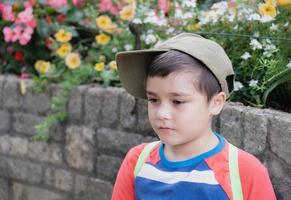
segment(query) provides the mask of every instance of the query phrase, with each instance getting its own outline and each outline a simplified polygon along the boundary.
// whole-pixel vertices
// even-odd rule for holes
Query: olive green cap
[[[182,33],[165,41],[152,49],[120,52],[116,55],[117,68],[122,86],[126,89],[127,92],[136,97],[141,98],[146,98],[145,82],[146,72],[146,68],[154,56],[172,50],[177,50],[185,53],[195,58],[205,64],[217,79],[220,85],[222,90],[228,98],[231,91],[233,89],[234,75],[232,64],[229,58],[222,47],[214,41],[206,39],[199,35],[191,33]]]

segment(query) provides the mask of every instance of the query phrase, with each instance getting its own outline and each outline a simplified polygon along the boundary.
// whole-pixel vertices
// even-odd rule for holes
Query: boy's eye
[[[185,103],[185,101],[173,100],[173,103],[177,105]]]
[[[151,103],[156,103],[158,100],[154,98],[148,98],[148,102]]]

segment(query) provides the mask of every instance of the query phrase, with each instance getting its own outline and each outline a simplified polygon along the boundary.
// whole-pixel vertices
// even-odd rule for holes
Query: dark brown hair
[[[220,85],[218,81],[211,71],[207,67],[207,66],[198,60],[191,56],[185,53],[175,50],[171,50],[164,53],[158,55],[154,57],[154,58],[149,64],[146,70],[146,77],[154,77],[156,76],[161,77],[165,77],[174,72],[184,70],[192,70],[197,71],[197,84],[195,81],[194,86],[196,89],[207,97],[207,101],[209,102],[213,96],[221,91]]]

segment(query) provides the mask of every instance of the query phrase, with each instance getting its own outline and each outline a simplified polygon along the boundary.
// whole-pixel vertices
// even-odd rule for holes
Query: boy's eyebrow
[[[171,96],[191,96],[187,93],[181,92],[173,92],[169,93]],[[157,94],[151,91],[147,91],[149,90],[146,91],[147,95],[158,96]]]
[[[146,94],[148,95],[157,96],[155,93],[150,91],[146,90]]]

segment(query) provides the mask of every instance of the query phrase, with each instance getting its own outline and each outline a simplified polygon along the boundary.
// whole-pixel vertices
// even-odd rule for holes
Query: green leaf
[[[274,90],[280,85],[291,81],[291,68],[288,68],[285,70],[268,80],[268,88],[265,92],[263,96],[263,104],[266,105],[269,97]],[[280,98],[280,96],[275,97],[278,98]],[[287,92],[288,91],[285,91],[285,95]],[[290,96],[290,93],[289,94]]]
[[[71,22],[80,22],[81,19],[82,21],[83,16],[83,12],[80,11],[76,9],[71,9],[73,10],[69,10],[67,14],[67,20]]]
[[[49,36],[49,27],[47,23],[44,19],[40,19],[38,22],[37,31],[41,37],[45,37],[44,38]]]

